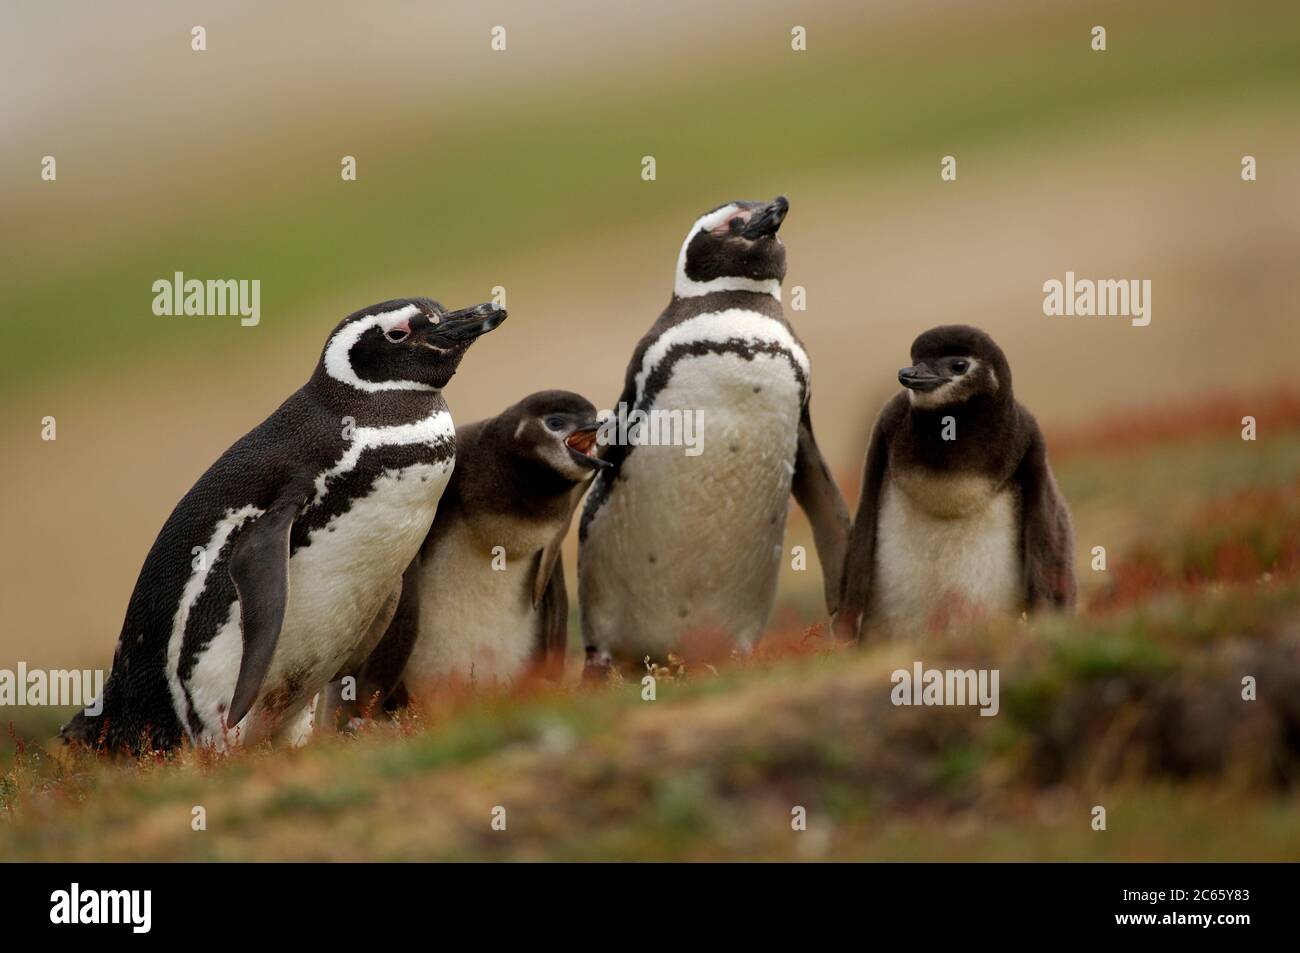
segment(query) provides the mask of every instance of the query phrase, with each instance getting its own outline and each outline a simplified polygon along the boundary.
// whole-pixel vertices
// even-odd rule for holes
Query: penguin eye
[[[969,369],[969,362],[963,359],[959,359],[952,362],[951,367],[954,373],[959,374],[963,374]]]
[[[553,431],[559,431],[563,429],[565,422],[563,418],[556,416],[551,416],[546,419],[545,423],[548,428]]]
[[[410,332],[409,327],[397,326],[385,332],[386,339],[393,343],[399,343],[405,340],[409,336]]]

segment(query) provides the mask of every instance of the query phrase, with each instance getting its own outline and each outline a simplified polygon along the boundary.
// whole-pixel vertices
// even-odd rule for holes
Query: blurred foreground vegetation
[[[651,703],[632,680],[596,691],[551,688],[515,697],[462,697],[353,737],[326,736],[297,751],[256,750],[221,759],[195,753],[125,765],[53,756],[38,744],[54,718],[12,729],[32,740],[8,749],[0,787],[0,859],[1107,859],[1300,860],[1300,459],[1300,420],[1274,420],[1273,439],[1247,444],[1235,433],[1180,433],[1117,452],[1062,452],[1060,478],[1084,526],[1141,526],[1141,539],[1112,541],[1106,573],[1083,572],[1087,608],[1078,615],[991,626],[916,645],[833,648],[816,632],[776,631],[754,658],[720,668],[663,672]],[[999,668],[1002,710],[982,718],[975,708],[894,707],[889,673],[919,659],[929,668]],[[1107,831],[1090,829],[1095,805],[1107,808]],[[791,831],[793,808],[807,809],[807,831]],[[507,808],[507,830],[489,827],[496,806]],[[190,829],[195,806],[206,810],[207,831]],[[1257,701],[1241,698],[1246,675],[1257,679]]]

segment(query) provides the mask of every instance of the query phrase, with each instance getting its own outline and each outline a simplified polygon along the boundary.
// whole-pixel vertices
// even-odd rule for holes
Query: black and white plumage
[[[427,298],[387,301],[351,314],[332,331],[312,378],[265,421],[224,452],[175,507],[150,550],[130,599],[99,717],[80,714],[62,730],[65,740],[116,749],[173,749],[185,740],[217,748],[295,733],[316,694],[342,669],[364,657],[375,621],[424,538],[455,462],[455,430],[442,393],[472,341],[504,320],[505,312],[489,304],[451,313]]]
[[[672,301],[633,351],[620,401],[627,410],[698,412],[703,443],[699,456],[687,456],[681,446],[618,444],[603,454],[613,466],[596,477],[580,523],[579,596],[587,658],[594,672],[609,662],[639,664],[645,656],[662,659],[693,632],[723,633],[743,650],[757,643],[770,615],[783,556],[783,539],[791,490],[810,517],[823,566],[827,607],[834,612],[849,521],[846,509],[813,436],[809,407],[810,367],[806,351],[782,313],[781,284],[786,272],[785,248],[777,234],[789,206],[781,196],[770,203],[732,201],[698,218],[681,246]]]
[[[922,333],[911,346],[912,365],[898,372],[904,389],[887,403],[875,423],[865,461],[861,496],[848,551],[837,631],[855,638],[872,632],[906,637],[982,614],[1013,614],[1041,608],[1073,606],[1076,594],[1071,519],[1048,463],[1044,440],[1035,419],[1013,396],[1010,367],[1003,352],[986,333],[969,326],[944,326]]]
[[[457,429],[457,464],[425,542],[405,577],[401,600],[387,633],[357,674],[356,692],[348,699],[339,687],[332,688],[329,719],[341,725],[386,703],[390,708],[451,683],[504,687],[535,671],[557,678],[562,671],[568,631],[568,605],[560,550],[575,510],[596,469],[607,465],[596,456],[597,408],[576,393],[554,390],[532,394],[496,416]]]

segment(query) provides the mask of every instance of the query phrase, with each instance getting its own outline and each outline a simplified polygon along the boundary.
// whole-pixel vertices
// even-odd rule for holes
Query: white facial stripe
[[[183,638],[189,615],[194,605],[205,589],[208,574],[213,568],[223,547],[232,533],[246,522],[262,515],[264,511],[251,504],[238,509],[228,510],[216,524],[209,540],[203,549],[201,569],[193,571],[183,587],[180,601],[173,619],[167,650],[166,674],[171,691],[174,709],[185,731],[190,732],[184,704],[184,696],[179,676],[179,666]]]
[[[700,231],[715,229],[727,222],[731,218],[742,210],[737,204],[731,203],[700,217],[695,224],[688,239]]]
[[[422,443],[433,443],[439,439],[454,435],[455,426],[449,412],[441,410],[427,418],[413,423],[387,427],[356,427],[347,450],[337,464],[317,477],[315,483],[316,493],[308,508],[319,504],[325,495],[328,480],[353,469],[366,449],[382,446],[403,445]]]
[[[718,227],[741,210],[733,203],[723,207],[698,219],[689,232],[680,249],[676,273],[674,294],[681,298],[697,297],[716,291],[739,290],[770,294],[777,300],[781,301],[781,287],[778,279],[757,280],[740,277],[721,277],[704,282],[694,281],[686,275],[687,250],[692,240],[702,231]]]
[[[810,374],[810,365],[806,353],[783,324],[756,312],[743,309],[728,309],[723,311],[704,313],[671,328],[646,350],[641,367],[635,378],[637,399],[642,395],[646,378],[673,346],[700,342],[721,343],[736,339],[752,344],[775,344],[793,354],[807,379]]]
[[[932,408],[942,406],[952,401],[953,397],[951,390],[953,386],[952,382],[948,382],[929,392],[920,392],[913,390],[908,391],[910,401],[912,405],[923,408]]]
[[[393,311],[379,313],[371,316],[371,320],[386,332],[397,325],[414,317],[420,313],[419,307],[415,305],[408,305]]]
[[[350,362],[350,351],[364,333],[372,327],[377,327],[386,332],[399,324],[420,314],[420,308],[415,305],[407,305],[392,311],[375,314],[348,324],[335,334],[327,346],[324,359],[325,371],[333,378],[360,390],[375,392],[391,390],[436,390],[431,385],[412,381],[387,381],[375,382],[362,379],[357,375]]]
[[[969,397],[973,386],[971,382],[982,365],[978,360],[968,357],[969,366],[964,375],[952,379],[930,392],[909,391],[909,399],[912,405],[928,409],[959,402]],[[989,373],[995,392],[998,387],[996,376],[991,369]]]

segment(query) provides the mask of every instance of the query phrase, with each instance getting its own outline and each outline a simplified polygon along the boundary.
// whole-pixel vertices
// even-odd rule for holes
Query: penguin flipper
[[[888,464],[889,447],[896,423],[906,409],[906,398],[899,396],[888,403],[874,425],[864,463],[859,502],[849,538],[843,573],[839,610],[836,620],[836,629],[842,636],[854,640],[860,640],[864,614],[870,599],[874,561],[879,504]]]
[[[543,600],[547,595],[551,576],[560,563],[562,546],[585,488],[579,487],[574,492],[563,526],[543,550],[534,577],[532,591],[532,605],[534,609],[539,609]]]
[[[1073,565],[1073,531],[1068,510],[1048,463],[1045,442],[1034,418],[1022,408],[1025,429],[1029,432],[1028,447],[1013,476],[1019,490],[1021,505],[1022,539],[1025,588],[1025,606],[1029,611],[1045,608],[1070,609],[1076,604],[1077,588]]]
[[[546,678],[557,681],[562,677],[568,638],[568,604],[562,558],[556,557],[544,594],[538,606],[539,617],[539,639],[534,651],[534,661],[538,669]]]
[[[812,428],[809,402],[804,403],[799,426],[797,451],[792,486],[793,494],[808,517],[812,526],[816,548],[823,568],[825,598],[828,614],[835,615],[839,607],[844,561],[850,529],[850,522],[847,507],[816,442]]]
[[[303,499],[303,492],[295,487],[287,491],[262,515],[242,528],[233,546],[229,562],[229,572],[239,597],[243,640],[243,651],[240,668],[227,718],[227,727],[233,727],[241,722],[255,702],[272,660],[284,618],[288,595],[289,536]]]

